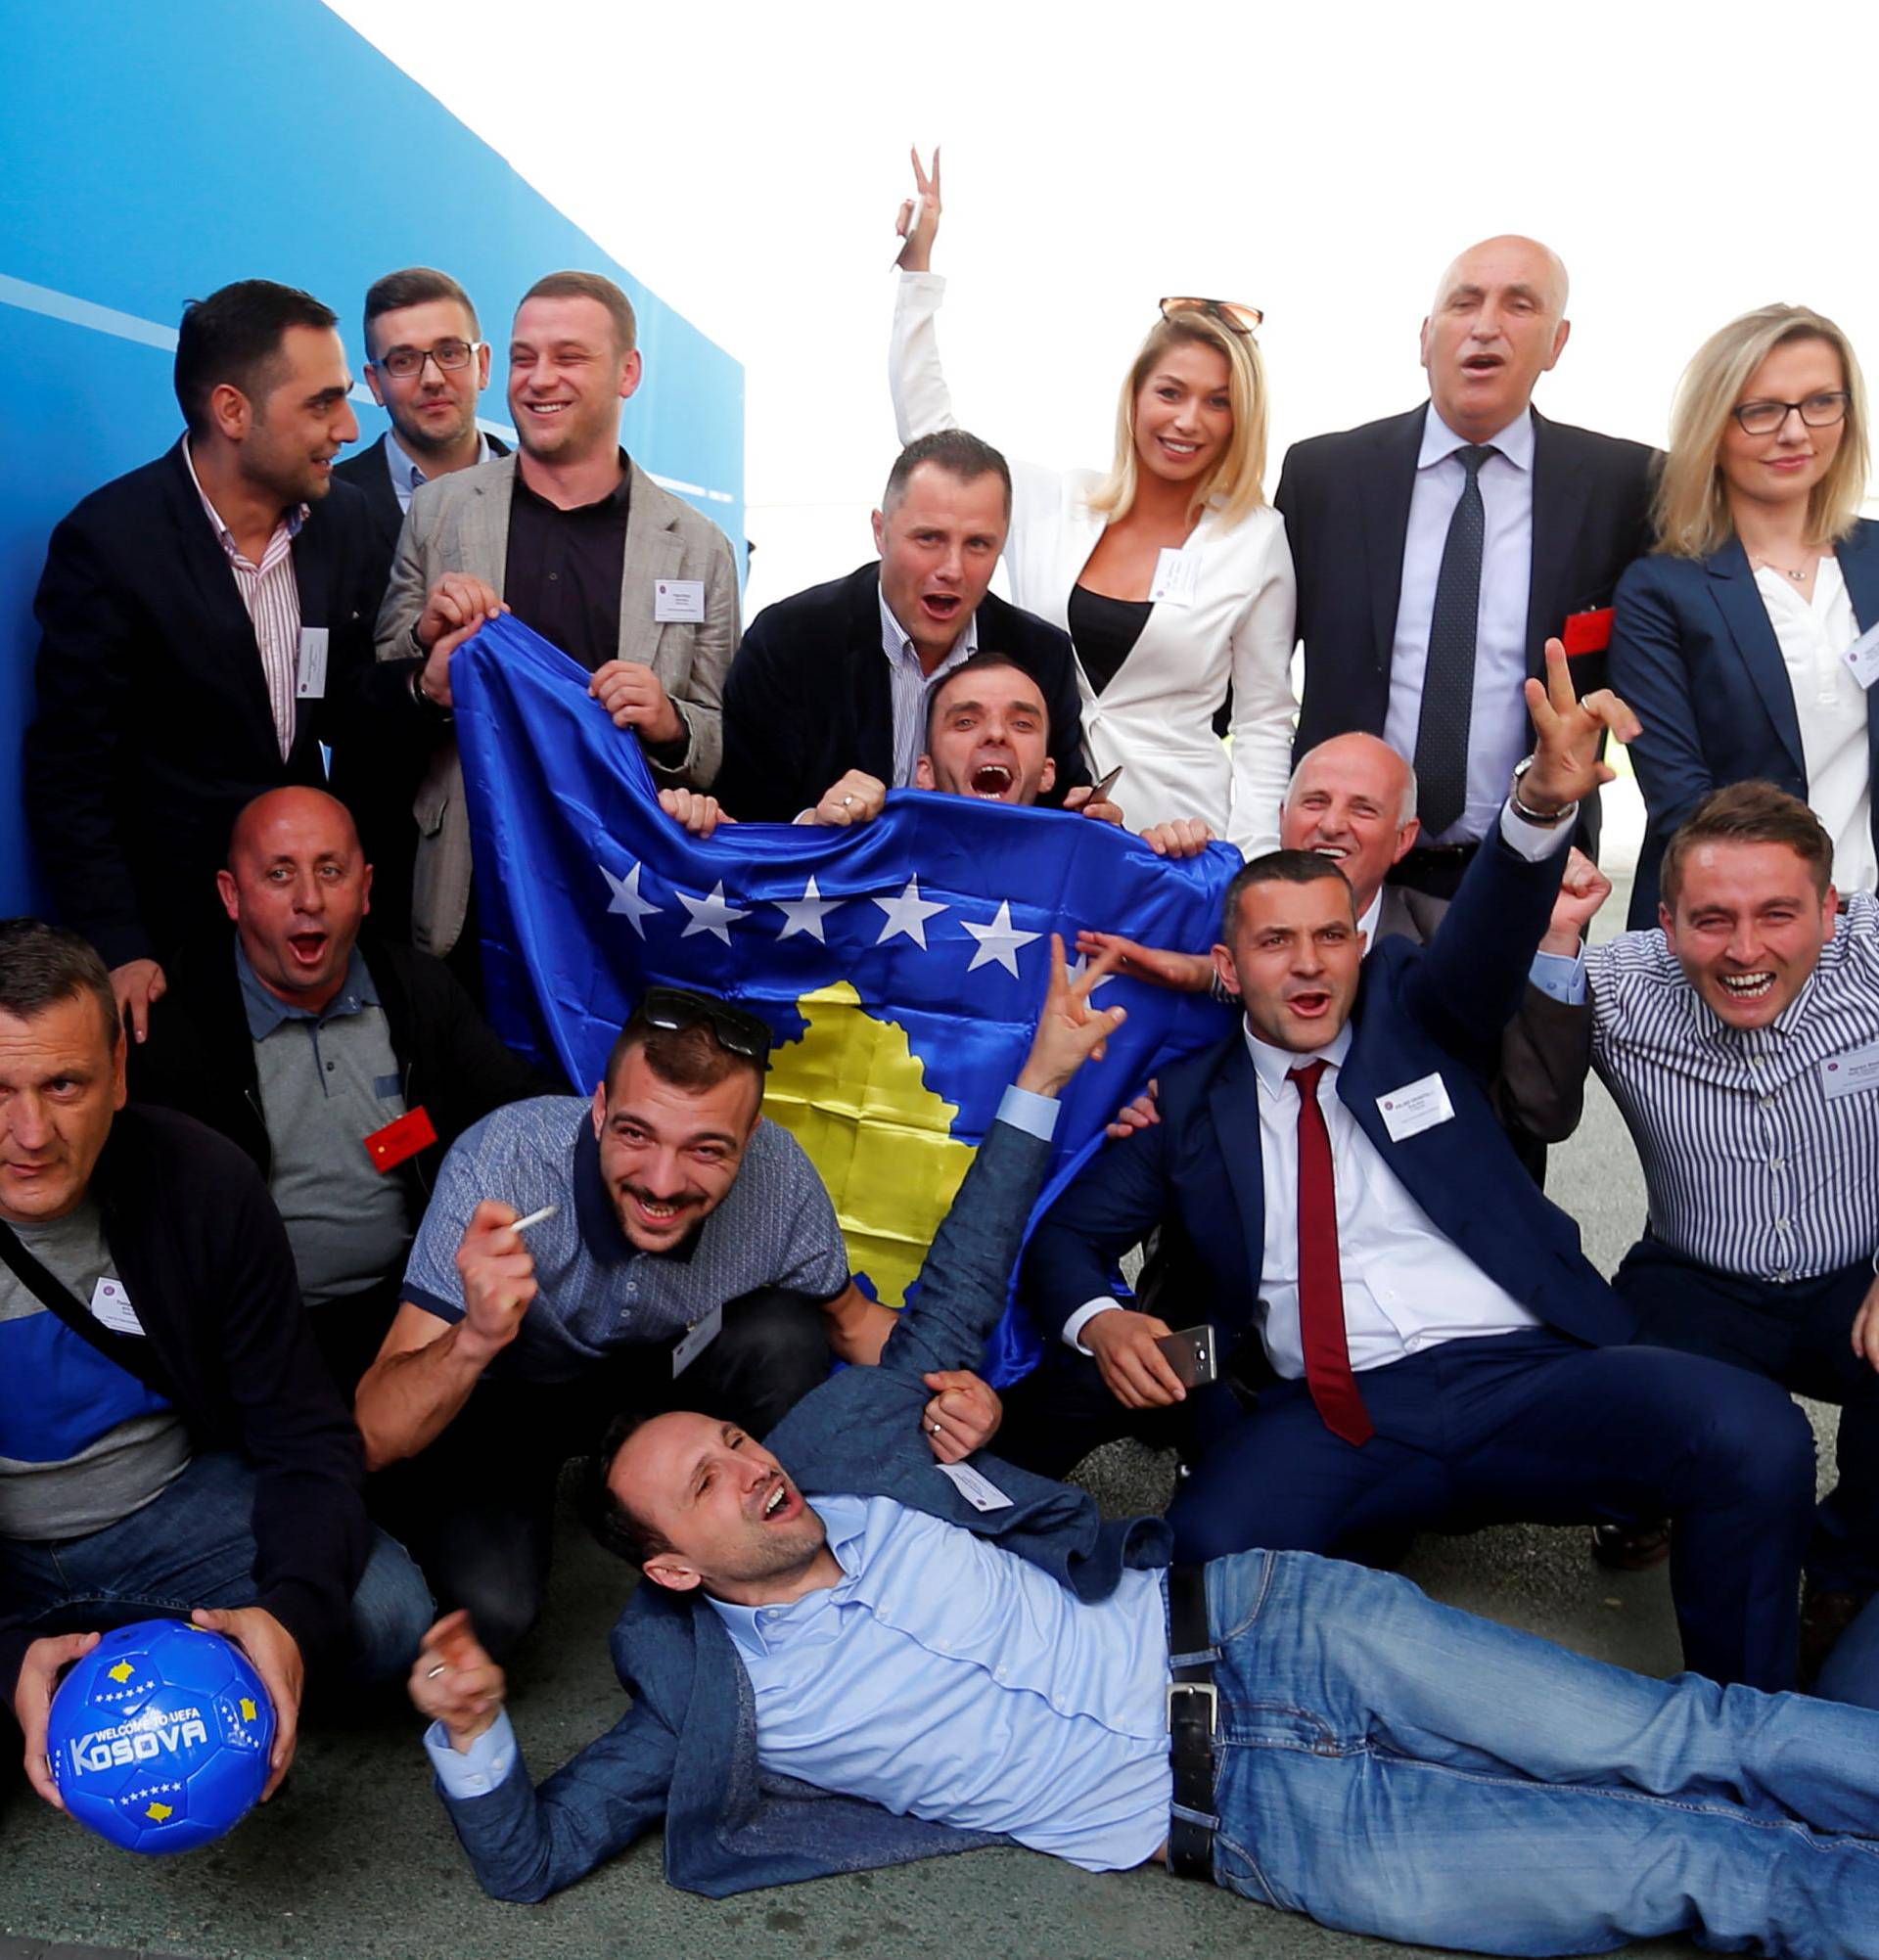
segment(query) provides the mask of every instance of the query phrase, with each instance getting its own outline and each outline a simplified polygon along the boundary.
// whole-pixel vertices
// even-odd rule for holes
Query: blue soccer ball
[[[254,1805],[265,1784],[276,1726],[274,1709],[255,1669],[240,1650],[219,1634],[179,1621],[151,1619],[111,1631],[63,1680],[51,1704],[47,1748],[54,1776],[70,1815],[114,1844],[138,1853],[161,1854],[188,1850],[223,1836]]]

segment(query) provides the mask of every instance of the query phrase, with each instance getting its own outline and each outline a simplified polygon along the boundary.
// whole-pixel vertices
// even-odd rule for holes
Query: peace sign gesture
[[[1545,645],[1546,681],[1531,678],[1525,682],[1526,699],[1536,736],[1535,759],[1520,788],[1520,801],[1541,811],[1551,811],[1587,798],[1616,773],[1598,757],[1605,733],[1628,744],[1642,729],[1633,710],[1612,691],[1600,689],[1581,700],[1577,699],[1562,642],[1551,638]]]
[[[941,209],[940,148],[935,146],[930,172],[923,168],[917,148],[909,150],[916,185],[916,196],[903,201],[895,224],[896,235],[906,241],[895,262],[903,271],[923,272],[931,270],[931,251],[938,231]]]
[[[1090,1007],[1090,993],[1117,964],[1113,953],[1106,952],[1088,964],[1080,978],[1072,981],[1061,936],[1053,934],[1048,990],[1031,1051],[1016,1085],[1048,1098],[1056,1096],[1087,1059],[1102,1059],[1107,1038],[1121,1026],[1126,1014],[1121,1006],[1101,1011]]]

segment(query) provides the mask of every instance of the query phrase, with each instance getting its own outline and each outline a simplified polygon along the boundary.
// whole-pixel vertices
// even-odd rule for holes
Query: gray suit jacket
[[[672,765],[648,760],[661,784],[708,789],[721,762],[721,691],[740,634],[736,564],[729,542],[717,526],[655,483],[636,464],[631,464],[630,513],[622,568],[619,659],[645,663],[659,676],[689,733],[685,753]],[[516,458],[512,454],[427,482],[413,495],[375,632],[379,660],[408,658],[427,593],[446,572],[470,573],[503,592]],[[472,876],[470,832],[456,736],[446,732],[432,755],[413,806],[419,833],[413,898],[412,937],[420,948],[439,957],[451,951],[464,926]],[[652,587],[661,577],[704,581],[704,622],[656,622]]]
[[[1490,1098],[1502,1126],[1515,1128],[1541,1145],[1562,1143],[1574,1133],[1582,1113],[1583,1088],[1591,1058],[1592,1011],[1590,997],[1577,1006],[1559,1002],[1529,982],[1518,1010],[1503,1031],[1499,1066],[1490,1086]],[[1398,934],[1418,945],[1428,945],[1451,901],[1401,887],[1385,885],[1377,928],[1378,940]]]

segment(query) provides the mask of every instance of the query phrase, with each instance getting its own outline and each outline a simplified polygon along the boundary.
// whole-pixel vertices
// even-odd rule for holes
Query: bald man
[[[1298,633],[1304,644],[1304,695],[1295,754],[1351,729],[1381,736],[1417,765],[1423,831],[1391,879],[1441,898],[1450,896],[1506,797],[1513,767],[1534,746],[1521,684],[1542,673],[1545,640],[1564,638],[1580,694],[1604,685],[1613,586],[1627,566],[1647,550],[1654,453],[1644,445],[1547,421],[1531,407],[1535,385],[1561,358],[1570,338],[1567,272],[1558,255],[1535,240],[1505,235],[1469,248],[1443,273],[1420,336],[1430,400],[1406,414],[1299,443],[1288,453],[1277,496],[1298,575]],[[1596,800],[1580,813],[1580,841],[1596,850]]]
[[[348,1398],[394,1315],[404,1260],[442,1155],[456,1136],[499,1105],[562,1089],[505,1047],[441,962],[394,941],[361,940],[373,880],[346,807],[320,790],[292,787],[263,794],[239,814],[217,885],[231,928],[185,948],[171,967],[169,992],[151,1015],[148,1040],[130,1043],[130,1096],[184,1111],[240,1144],[259,1168],[287,1226],[303,1296],[328,1365]]]

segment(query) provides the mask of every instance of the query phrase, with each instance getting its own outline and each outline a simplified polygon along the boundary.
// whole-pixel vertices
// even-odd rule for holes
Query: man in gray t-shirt
[[[651,988],[619,1039],[594,1098],[543,1097],[499,1109],[463,1134],[447,1158],[407,1264],[398,1314],[354,1401],[370,1468],[384,1471],[374,1509],[418,1557],[442,1604],[469,1607],[490,1651],[512,1648],[533,1621],[546,1578],[554,1481],[564,1461],[589,1452],[613,1415],[683,1400],[760,1436],[827,1374],[831,1358],[872,1364],[897,1318],[853,1284],[832,1203],[799,1143],[760,1114],[769,1030],[758,1019],[710,995]],[[982,1383],[939,1384],[950,1414],[990,1434],[998,1403]]]

